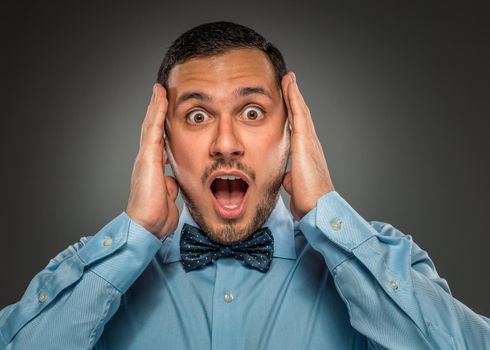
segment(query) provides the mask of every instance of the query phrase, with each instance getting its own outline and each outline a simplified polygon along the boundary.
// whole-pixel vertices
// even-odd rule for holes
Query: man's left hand
[[[283,181],[283,185],[285,189],[291,196],[290,207],[291,212],[296,220],[300,220],[303,216],[314,208],[319,198],[323,195],[334,190],[333,184],[328,170],[327,163],[322,148],[321,144],[316,134],[313,121],[309,110],[299,90],[294,73],[290,72],[282,78],[282,90],[288,113],[288,119],[291,131],[290,150],[291,170],[285,174]]]

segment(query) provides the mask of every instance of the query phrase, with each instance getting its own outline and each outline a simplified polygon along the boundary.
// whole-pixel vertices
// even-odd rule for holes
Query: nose
[[[210,147],[210,156],[214,158],[223,158],[226,162],[240,157],[244,154],[244,148],[236,132],[236,128],[231,117],[224,116],[220,118],[219,122],[218,122],[215,136]]]

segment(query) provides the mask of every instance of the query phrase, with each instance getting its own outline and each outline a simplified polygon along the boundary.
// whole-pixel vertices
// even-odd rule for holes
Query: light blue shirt
[[[180,261],[179,243],[181,226],[185,223],[197,226],[184,206],[177,230],[162,242],[131,219],[124,211],[91,238],[84,238],[58,255],[34,278],[20,301],[0,311],[0,349],[235,349],[490,349],[490,319],[477,314],[452,297],[446,281],[439,277],[429,256],[413,242],[412,238],[388,224],[375,221],[367,222],[336,192],[330,192],[318,200],[317,207],[296,223],[280,199],[264,226],[269,227],[274,237],[274,254],[270,269],[266,274],[252,269],[231,258],[223,258],[201,269],[185,272]]]

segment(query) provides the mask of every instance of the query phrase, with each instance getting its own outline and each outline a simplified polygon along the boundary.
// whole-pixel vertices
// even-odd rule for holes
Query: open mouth
[[[222,174],[215,177],[211,184],[210,188],[214,198],[213,202],[217,213],[224,218],[231,219],[235,219],[239,217],[243,214],[244,208],[249,186],[247,182],[240,176],[235,174],[233,175],[226,175]]]

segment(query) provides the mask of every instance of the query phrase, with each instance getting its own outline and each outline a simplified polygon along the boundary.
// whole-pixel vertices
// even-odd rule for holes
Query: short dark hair
[[[287,73],[286,64],[282,54],[275,46],[254,30],[245,26],[230,22],[223,21],[201,24],[193,28],[180,35],[171,45],[167,51],[164,57],[158,72],[157,82],[161,84],[167,88],[167,82],[171,69],[176,65],[184,62],[192,58],[201,57],[209,57],[221,54],[231,49],[254,48],[258,49],[264,52],[271,63],[275,73],[275,78],[280,87],[283,76]]]

